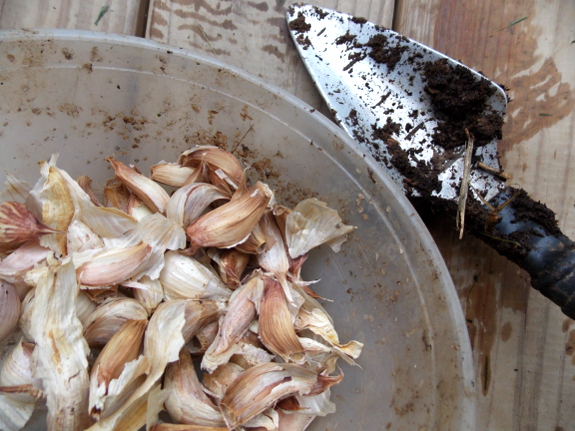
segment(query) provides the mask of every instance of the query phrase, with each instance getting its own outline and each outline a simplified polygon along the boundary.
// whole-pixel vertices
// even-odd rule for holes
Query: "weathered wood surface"
[[[272,0],[252,1],[248,0],[232,1],[201,0],[197,1],[183,0],[151,0],[148,24],[146,36],[154,40],[204,53],[241,68],[259,77],[292,93],[312,106],[325,112],[322,101],[298,55],[292,43],[287,29],[285,15],[287,7],[292,3],[282,0]],[[318,5],[360,15],[384,25],[391,26],[393,15],[393,2],[383,1],[365,2],[324,0],[313,3]]]
[[[98,31],[134,35],[142,35],[145,23],[144,13],[146,12],[147,3],[139,0],[84,0],[80,1],[74,0],[0,0],[0,29],[35,28],[61,28]],[[98,21],[100,14],[107,5],[107,10]]]
[[[512,175],[511,184],[519,184],[536,199],[545,203],[556,212],[560,227],[567,236],[575,237],[575,158],[571,157],[575,144],[575,45],[574,41],[575,3],[570,0],[536,1],[519,0],[507,1],[399,0],[395,22],[397,30],[473,67],[508,88],[511,97],[500,152],[504,169]],[[425,217],[445,259],[459,293],[467,321],[474,353],[478,407],[478,430],[539,430],[566,431],[575,429],[575,328],[559,309],[530,287],[527,274],[489,249],[476,239],[468,237],[460,242],[452,227],[432,217]]]

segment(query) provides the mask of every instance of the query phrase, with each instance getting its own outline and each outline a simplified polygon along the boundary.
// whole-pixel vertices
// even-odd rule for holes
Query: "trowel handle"
[[[494,208],[502,208],[498,212],[499,219],[490,230],[479,236],[501,254],[505,256],[527,271],[531,277],[531,285],[556,304],[560,306],[564,314],[575,320],[575,243],[561,233],[555,220],[555,214],[544,205],[531,199],[523,189],[508,188],[489,202]],[[493,218],[492,210],[488,211]]]

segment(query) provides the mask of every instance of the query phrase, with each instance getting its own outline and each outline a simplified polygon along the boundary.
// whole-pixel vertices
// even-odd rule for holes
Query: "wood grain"
[[[70,0],[0,0],[0,29],[37,28],[62,28],[108,32],[123,34],[135,35],[142,32],[144,19],[141,6],[145,9],[148,3],[141,0],[84,0],[80,1]],[[105,5],[110,7],[96,24],[99,15]]]
[[[562,0],[544,1],[517,0],[474,2],[401,0],[398,4],[395,29],[481,71],[490,78],[508,87],[511,98],[500,148],[503,167],[512,175],[511,184],[520,184],[536,199],[544,202],[555,211],[561,228],[572,239],[575,235],[575,186],[572,173],[575,126],[575,47],[572,23],[575,19],[575,2]],[[452,225],[429,214],[424,217],[445,259],[457,289],[465,312],[474,353],[478,407],[478,430],[544,430],[563,431],[575,429],[574,364],[575,333],[570,329],[572,321],[563,316],[559,309],[531,288],[527,274],[473,238],[467,237],[460,242]]]
[[[244,70],[292,93],[315,108],[327,113],[322,101],[298,55],[287,30],[285,14],[290,3],[280,0],[273,1],[159,0],[151,0],[147,34],[150,39],[207,54]],[[393,15],[393,2],[373,2],[324,0],[311,3],[363,16],[382,25],[391,26]]]

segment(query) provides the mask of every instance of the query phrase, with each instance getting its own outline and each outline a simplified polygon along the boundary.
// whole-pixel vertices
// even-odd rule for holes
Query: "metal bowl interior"
[[[178,155],[195,144],[215,144],[229,149],[251,167],[252,179],[260,178],[272,186],[280,202],[291,205],[303,198],[315,196],[338,210],[347,223],[358,227],[337,255],[325,246],[313,252],[304,267],[304,278],[321,280],[314,286],[318,293],[333,300],[324,304],[334,319],[342,341],[356,339],[366,343],[358,367],[341,366],[346,378],[331,392],[338,412],[316,420],[310,430],[473,430],[475,413],[471,349],[457,295],[435,244],[413,208],[377,164],[329,120],[293,97],[217,60],[134,37],[64,30],[2,32],[0,38],[0,138],[2,142],[0,181],[9,172],[32,183],[39,177],[37,162],[59,152],[58,165],[76,177],[85,174],[101,185],[113,174],[104,158],[113,155],[147,173],[151,165],[161,160],[175,161]],[[43,429],[40,413],[26,429]]]

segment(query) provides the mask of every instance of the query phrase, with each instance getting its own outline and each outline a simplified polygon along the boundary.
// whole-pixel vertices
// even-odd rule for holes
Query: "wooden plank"
[[[572,172],[575,126],[575,46],[572,25],[575,19],[575,4],[570,0],[504,0],[469,1],[443,0],[399,0],[394,29],[467,64],[507,87],[511,96],[500,152],[504,169],[513,176],[510,184],[520,184],[537,200],[541,200],[556,212],[560,227],[571,238],[575,237],[575,185]],[[425,219],[448,265],[465,311],[474,352],[478,408],[478,430],[545,430],[564,431],[573,429],[575,406],[573,382],[575,378],[575,331],[571,330],[572,321],[564,316],[559,309],[529,287],[528,275],[474,238],[459,241],[452,225],[427,214]]]
[[[314,107],[326,113],[323,103],[300,59],[288,33],[285,18],[286,9],[290,3],[282,0],[270,1],[227,1],[205,0],[191,2],[187,0],[151,0],[147,34],[150,39],[207,54],[240,68],[290,92]],[[382,25],[391,26],[393,14],[393,2],[382,1],[362,2],[351,0],[319,0],[311,3],[321,6],[359,15]]]
[[[141,12],[141,7],[146,8],[148,3],[141,0],[84,0],[80,1],[70,0],[0,0],[0,29],[35,28],[62,28],[108,32],[133,35],[138,34],[138,29],[142,35],[144,18]],[[106,12],[98,19],[105,6],[109,6]]]

